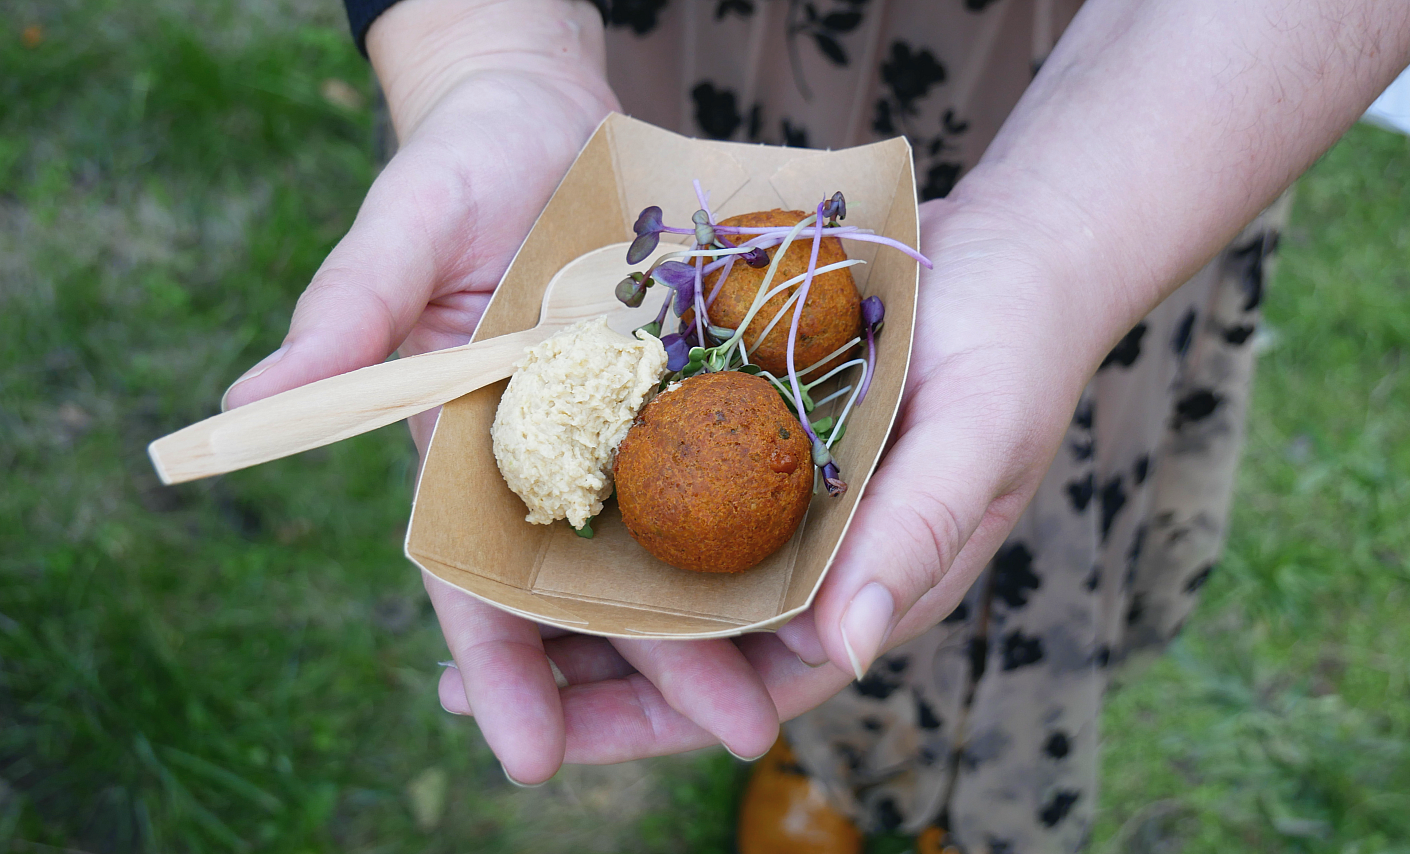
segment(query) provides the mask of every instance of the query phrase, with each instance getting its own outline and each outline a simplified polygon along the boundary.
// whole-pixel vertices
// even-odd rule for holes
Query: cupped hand
[[[404,0],[375,24],[368,41],[402,145],[375,182],[348,233],[335,247],[298,301],[284,345],[236,380],[221,405],[234,408],[300,385],[383,361],[395,350],[403,357],[467,342],[497,282],[583,143],[616,103],[603,78],[600,25],[590,4],[557,0],[516,0],[478,5],[457,0]],[[552,776],[564,759],[567,734],[616,728],[594,756],[663,751],[684,740],[724,744],[740,756],[761,755],[778,736],[778,715],[760,676],[731,642],[669,643],[641,640],[606,641],[548,632],[547,644],[537,625],[494,608],[427,575],[426,583],[456,664],[454,689],[443,705],[474,717],[512,780],[535,784]],[[608,686],[611,701],[590,707],[561,702],[548,654],[574,682]],[[423,456],[437,413],[412,418],[412,435]],[[413,54],[435,57],[428,63],[406,62]],[[621,703],[619,685],[631,694]]]
[[[1083,291],[1072,274],[1006,211],[984,212],[961,191],[958,199],[922,205],[922,248],[936,263],[933,271],[922,270],[912,363],[893,441],[867,488],[840,552],[811,608],[775,634],[754,634],[727,642],[626,642],[550,634],[544,645],[568,683],[559,693],[565,730],[565,755],[568,762],[605,763],[708,746],[729,735],[768,733],[760,691],[783,721],[813,708],[860,676],[879,653],[924,632],[951,612],[1004,539],[1037,488],[1064,435],[1086,381],[1120,332],[1125,316]],[[485,688],[462,669],[442,675],[441,703],[457,713],[515,714],[480,701]],[[433,600],[454,599],[449,587],[431,582]],[[523,627],[518,641],[527,647],[539,641]]]

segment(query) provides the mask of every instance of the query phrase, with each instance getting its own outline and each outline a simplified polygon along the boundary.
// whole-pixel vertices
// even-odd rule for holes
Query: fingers
[[[545,639],[544,649],[552,668],[557,668],[555,680],[559,688],[622,678],[636,672],[604,638],[572,634],[563,630],[541,631]],[[465,690],[463,680],[454,662],[442,662],[447,666],[439,683],[439,696],[442,707],[450,713],[460,715],[473,715]]]
[[[777,691],[788,697],[795,714],[814,705],[846,682],[834,668],[825,668],[835,676],[827,693],[801,691],[790,682],[801,669],[814,677],[815,669],[802,665],[794,655],[770,636],[772,654],[758,656],[776,685],[765,686],[751,661],[730,641],[676,642],[607,640],[594,637],[570,635],[545,642],[544,647],[569,684],[560,691],[565,735],[564,761],[580,764],[606,764],[651,756],[664,755],[723,743],[737,756],[751,758],[763,754],[778,736],[778,720],[771,693]],[[441,706],[453,714],[475,715],[487,739],[513,780],[532,784],[544,779],[521,771],[501,749],[503,725],[492,719],[501,700],[487,692],[484,683],[462,669],[447,668],[438,684]],[[613,649],[613,643],[630,647],[630,656],[659,661],[655,676],[665,683],[664,691]],[[669,668],[673,679],[661,676]]]
[[[817,666],[810,665],[799,657],[774,634],[756,633],[737,638],[736,644],[751,666],[764,682],[779,713],[780,720],[786,721],[814,708],[844,688],[853,678],[851,671],[840,669],[827,662]]]
[[[813,609],[809,608],[778,629],[776,633],[778,640],[806,664],[814,667],[829,663],[829,658],[816,628]]]
[[[528,621],[490,606],[424,572],[423,578],[457,668],[457,673],[442,674],[442,705],[452,712],[474,714],[484,737],[512,780],[531,785],[551,778],[563,761],[565,740],[563,714],[556,685],[537,626]],[[445,694],[458,678],[462,684],[463,699]]]
[[[718,737],[677,710],[645,676],[636,673],[629,677],[569,687],[561,692],[567,735],[566,762],[581,764],[608,764],[646,757],[678,753],[721,743]],[[740,637],[732,644],[759,680],[784,721],[815,707],[843,688],[852,678],[851,673],[826,664],[815,668],[804,663],[773,634],[761,633]]]
[[[641,758],[671,754],[720,744],[718,738],[673,708],[645,676],[634,674],[625,678],[568,687],[561,692],[566,732],[565,761],[572,764],[609,764]]]
[[[621,678],[633,673],[634,669],[605,638],[582,635],[567,635],[561,638],[545,641],[545,649],[551,661],[557,666],[569,685],[575,685]]]
[[[383,361],[403,342],[432,298],[441,261],[456,252],[456,239],[446,230],[467,218],[468,195],[421,153],[407,150],[393,160],[371,188],[349,232],[331,252],[299,300],[283,345],[234,383],[222,400],[222,409],[233,408],[303,384]]]
[[[1004,447],[986,433],[986,421],[947,414],[931,415],[910,411],[900,436],[869,483],[840,551],[812,608],[817,637],[832,664],[860,679],[879,653],[888,646],[898,622],[920,598],[933,590],[953,607],[1016,519],[1027,497],[996,498],[1004,493],[1002,473],[1010,461],[998,458],[997,448]],[[978,565],[966,564],[962,573],[952,566],[963,549],[976,558]],[[971,538],[982,528],[985,534],[970,547]],[[800,630],[788,636],[789,641],[799,640]],[[969,400],[969,407],[984,403]]]
[[[618,639],[612,641],[625,660],[644,676],[670,707],[712,735],[732,753],[742,758],[752,758],[764,754],[777,738],[779,722],[777,711],[765,685],[736,646],[729,640],[677,641]]]

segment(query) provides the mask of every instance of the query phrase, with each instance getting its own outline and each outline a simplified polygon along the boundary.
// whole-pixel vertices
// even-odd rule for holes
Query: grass
[[[721,752],[609,769],[566,769],[551,786],[528,793],[508,786],[471,723],[440,712],[433,692],[443,645],[414,573],[400,554],[414,458],[403,431],[391,428],[291,460],[172,490],[157,486],[143,450],[150,439],[209,414],[229,379],[279,344],[292,302],[348,223],[376,170],[369,70],[347,42],[335,3],[14,0],[0,35],[0,740],[0,851],[553,851],[726,852],[740,767]],[[1402,138],[1359,128],[1305,179],[1268,312],[1277,340],[1263,364],[1230,553],[1174,654],[1117,697],[1108,713],[1098,851],[1404,852],[1410,835],[1410,696],[1407,675],[1410,533],[1410,414],[1401,354],[1410,340],[1410,150]]]
[[[1208,852],[1410,852],[1410,622],[1410,399],[1410,140],[1359,126],[1302,180],[1266,311],[1271,347],[1262,357],[1227,555],[1205,590],[1205,602],[1169,655],[1133,686],[1116,693],[1105,717],[1104,786],[1097,850]]]

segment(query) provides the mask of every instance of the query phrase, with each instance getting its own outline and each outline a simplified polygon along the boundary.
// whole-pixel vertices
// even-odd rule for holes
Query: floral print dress
[[[784,729],[801,763],[867,831],[917,831],[938,823],[970,854],[1044,854],[1079,850],[1086,844],[1095,804],[1101,698],[1115,677],[1164,647],[1190,611],[1222,548],[1253,365],[1253,343],[1268,265],[1287,206],[1285,199],[1258,218],[1226,250],[1127,334],[1100,366],[1074,416],[1063,448],[1012,534],[956,611],[930,632],[882,657],[864,678]],[[840,149],[904,133],[914,148],[921,198],[942,198],[981,154],[1080,4],[1072,0],[616,0],[606,4],[609,77],[627,113],[697,137]]]

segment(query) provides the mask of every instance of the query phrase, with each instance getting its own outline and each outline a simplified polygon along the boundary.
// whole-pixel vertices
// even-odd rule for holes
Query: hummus
[[[667,356],[659,339],[639,331],[635,340],[610,330],[604,317],[578,323],[526,351],[501,399],[491,430],[495,459],[507,485],[526,503],[529,523],[546,524],[565,518],[578,529],[599,512],[613,488],[612,466],[616,451],[635,417],[665,375]]]

